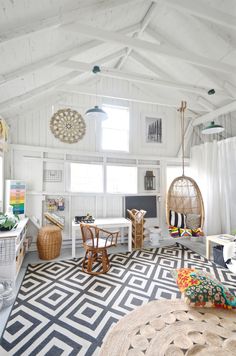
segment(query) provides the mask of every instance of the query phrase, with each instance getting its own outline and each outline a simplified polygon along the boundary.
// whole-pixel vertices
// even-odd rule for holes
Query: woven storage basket
[[[39,231],[37,239],[37,245],[39,256],[40,259],[45,260],[53,259],[59,256],[60,254],[62,239],[61,233],[61,229],[58,227],[54,225],[49,225],[42,227]]]

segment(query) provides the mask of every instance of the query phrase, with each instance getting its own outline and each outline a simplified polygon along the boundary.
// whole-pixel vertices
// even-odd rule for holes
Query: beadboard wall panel
[[[161,107],[156,105],[105,98],[96,100],[93,96],[73,94],[67,94],[60,102],[48,104],[40,108],[35,107],[35,110],[20,114],[13,119],[8,120],[11,127],[11,142],[15,144],[32,145],[47,147],[75,149],[81,151],[86,151],[95,152],[100,150],[101,143],[100,134],[100,123],[93,120],[85,119],[86,125],[86,133],[82,140],[74,144],[65,144],[54,137],[50,129],[50,119],[54,112],[61,108],[70,107],[80,112],[83,116],[86,110],[97,104],[101,105],[103,103],[114,105],[128,106],[130,111],[130,154],[142,154],[156,156],[175,156],[178,151],[180,143],[180,123],[179,116],[175,108]],[[163,119],[164,140],[163,144],[145,143],[145,116],[157,117]],[[135,93],[140,90],[124,81],[114,80],[103,81],[103,85],[108,86],[111,90],[118,85],[120,90],[131,90]]]

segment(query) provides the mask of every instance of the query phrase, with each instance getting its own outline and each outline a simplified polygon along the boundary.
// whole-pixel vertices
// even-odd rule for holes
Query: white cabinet
[[[23,261],[25,253],[27,250],[27,242],[26,237],[28,218],[23,218],[25,219],[20,220],[17,227],[9,231],[4,232],[0,232],[0,279],[10,279],[13,281],[15,281]]]

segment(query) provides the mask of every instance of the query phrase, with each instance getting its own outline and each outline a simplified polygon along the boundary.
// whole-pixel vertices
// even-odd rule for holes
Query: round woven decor
[[[82,139],[85,134],[86,130],[86,125],[81,115],[76,111],[68,108],[66,109],[62,109],[57,111],[52,117],[50,121],[50,127],[51,131],[54,135],[58,139],[63,142],[72,144],[77,142]]]
[[[236,355],[236,311],[223,310],[212,308],[191,308],[181,300],[161,300],[159,301],[153,301],[143,306],[138,308],[123,318],[115,325],[107,336],[103,344],[100,352],[100,356],[142,356],[146,355],[151,356],[177,356],[181,355],[192,356],[196,355],[207,356],[218,355],[231,356]]]

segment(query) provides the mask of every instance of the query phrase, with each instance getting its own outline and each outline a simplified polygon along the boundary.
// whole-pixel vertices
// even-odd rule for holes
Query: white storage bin
[[[150,233],[149,236],[151,245],[154,246],[159,246],[160,241],[161,237],[161,229],[158,227],[151,228],[149,229]]]

